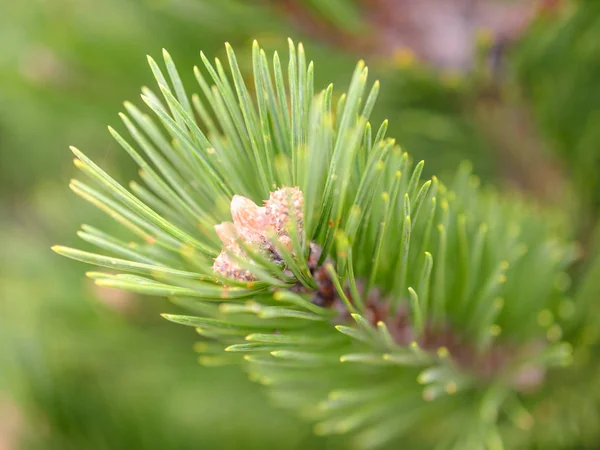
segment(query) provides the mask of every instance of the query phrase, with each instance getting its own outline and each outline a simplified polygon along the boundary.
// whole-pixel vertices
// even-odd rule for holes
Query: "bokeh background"
[[[237,367],[198,365],[193,350],[195,333],[162,320],[158,313],[178,309],[162,300],[97,288],[83,276],[86,267],[53,254],[48,248],[55,243],[74,245],[79,224],[94,222],[107,231],[116,225],[68,191],[67,182],[74,174],[68,145],[76,145],[123,181],[136,176],[134,165],[110,138],[105,125],[117,125],[123,99],[139,103],[139,87],[153,82],[145,54],[160,56],[161,48],[168,48],[188,86],[193,86],[192,66],[199,63],[199,51],[223,58],[225,40],[231,43],[249,73],[248,57],[254,37],[266,48],[286,52],[287,36],[304,43],[309,57],[315,61],[317,88],[332,82],[343,91],[356,61],[363,58],[383,86],[373,120],[390,119],[389,133],[416,158],[426,160],[426,175],[451,175],[462,160],[469,159],[485,185],[523,194],[548,207],[564,209],[571,217],[574,237],[580,241],[585,255],[573,276],[595,267],[586,259],[595,243],[595,228],[600,202],[600,3],[596,0],[161,0],[0,0],[0,449],[254,449],[345,448],[342,440],[313,437],[310,426],[270,404],[262,392]],[[593,422],[564,448],[599,447],[598,425]],[[598,395],[600,370],[586,377],[586,389]],[[595,295],[600,289],[588,282],[587,289]]]

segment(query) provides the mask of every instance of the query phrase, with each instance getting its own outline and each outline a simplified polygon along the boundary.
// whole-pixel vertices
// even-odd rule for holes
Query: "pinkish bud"
[[[214,228],[219,238],[225,247],[232,246],[236,244],[236,240],[238,239],[238,235],[235,228],[234,224],[230,222],[223,222],[214,226]]]
[[[213,271],[226,277],[242,281],[254,281],[256,278],[251,272],[239,266],[239,264],[233,260],[227,251],[223,250],[215,259],[213,265]]]
[[[258,206],[251,200],[241,195],[234,195],[231,202],[231,213],[234,223],[224,222],[215,226],[215,230],[223,245],[222,253],[214,260],[213,271],[233,279],[251,281],[257,279],[251,272],[240,267],[232,258],[232,254],[242,258],[249,258],[239,246],[239,240],[266,254],[270,258],[279,260],[280,256],[275,249],[270,237],[275,232],[278,236],[281,245],[291,252],[293,252],[292,240],[289,233],[290,213],[294,216],[299,233],[302,233],[304,199],[301,191],[297,188],[283,187],[271,193],[263,208]]]
[[[304,207],[304,200],[302,192],[297,188],[282,187],[270,194],[270,198],[265,204],[266,212],[276,233],[280,236],[289,236],[288,228],[290,224],[290,212],[293,214],[297,225],[298,233],[301,234],[303,225]]]
[[[288,250],[288,251],[293,252],[293,241],[289,237],[284,235],[279,237],[279,240],[282,246]]]
[[[259,207],[251,200],[245,197],[238,195],[234,195],[231,202],[231,212],[237,234],[245,241],[250,244],[264,244],[266,231],[269,226],[269,221],[266,215],[266,209],[263,207]]]

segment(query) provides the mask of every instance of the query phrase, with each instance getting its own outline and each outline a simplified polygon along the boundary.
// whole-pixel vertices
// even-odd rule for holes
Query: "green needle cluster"
[[[53,250],[68,257],[110,270],[87,273],[99,285],[166,297],[190,310],[187,316],[164,314],[174,322],[195,327],[202,339],[197,346],[202,364],[241,364],[252,379],[267,386],[275,401],[314,422],[316,434],[346,434],[358,448],[377,448],[400,440],[412,448],[500,449],[513,428],[526,430],[534,426],[530,409],[549,375],[572,360],[572,346],[562,338],[576,323],[575,305],[565,292],[569,284],[566,270],[577,254],[562,218],[514,196],[504,196],[481,186],[465,163],[450,182],[420,179],[424,162],[415,163],[386,133],[387,121],[373,127],[369,121],[379,90],[378,82],[368,84],[368,69],[359,61],[346,93],[334,94],[333,86],[315,90],[313,63],[307,61],[302,45],[290,43],[287,68],[277,53],[268,56],[255,41],[252,51],[253,80],[244,79],[233,51],[227,44],[228,70],[217,58],[212,62],[201,53],[202,66],[193,68],[200,94],[189,95],[167,51],[162,65],[148,58],[159,89],[143,89],[142,98],[150,114],[127,102],[121,118],[129,136],[110,128],[113,137],[140,166],[140,180],[124,187],[74,147],[75,163],[88,181],[72,180],[71,189],[123,225],[123,233],[116,237],[85,224],[78,236],[99,250],[92,252],[57,246]],[[229,208],[233,195],[241,195],[260,205],[281,187],[298,187],[305,198],[302,218],[289,214],[290,247],[273,241],[278,259],[245,242],[236,263],[255,274],[252,281],[229,278],[211,268],[223,245],[213,227],[231,219]]]

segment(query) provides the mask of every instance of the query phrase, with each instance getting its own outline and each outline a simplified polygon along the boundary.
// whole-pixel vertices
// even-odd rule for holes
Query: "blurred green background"
[[[223,58],[225,40],[231,43],[243,62],[255,37],[264,47],[285,52],[287,36],[303,41],[316,69],[316,87],[323,88],[330,82],[344,90],[355,62],[363,57],[383,86],[373,120],[390,119],[389,134],[417,159],[426,159],[426,175],[452,173],[463,159],[470,159],[482,181],[503,190],[520,191],[549,206],[564,208],[572,217],[573,233],[587,249],[595,244],[595,226],[600,205],[600,3],[596,1],[482,1],[466,15],[464,0],[393,1],[309,0],[236,1],[232,0],[32,0],[28,2],[0,1],[0,449],[116,449],[345,448],[342,440],[313,437],[310,426],[277,408],[237,367],[199,367],[193,353],[194,331],[167,324],[158,313],[177,309],[163,301],[97,288],[82,275],[87,268],[53,254],[48,248],[57,242],[73,246],[79,223],[100,223],[107,232],[116,226],[99,212],[70,193],[66,184],[73,173],[68,145],[77,145],[123,182],[136,176],[133,164],[110,138],[105,125],[119,125],[117,115],[126,99],[137,102],[140,87],[153,81],[144,55],[160,56],[161,47],[168,48],[188,86],[193,86],[192,66],[199,63],[199,51]],[[600,443],[593,425],[587,437],[575,436],[567,448]]]

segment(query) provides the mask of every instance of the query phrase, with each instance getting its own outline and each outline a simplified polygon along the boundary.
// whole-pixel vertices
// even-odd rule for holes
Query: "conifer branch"
[[[112,270],[87,274],[99,285],[166,297],[191,309],[190,315],[163,315],[167,320],[194,327],[203,338],[216,341],[224,358],[215,358],[213,345],[205,361],[242,364],[254,380],[267,385],[277,402],[312,419],[318,434],[349,433],[360,448],[374,448],[403,437],[457,449],[463,443],[498,449],[516,404],[522,417],[528,417],[528,391],[542,388],[548,370],[568,364],[573,349],[561,339],[563,323],[558,309],[568,301],[562,285],[554,282],[572,262],[575,252],[559,219],[524,202],[481,188],[466,163],[448,185],[434,179],[421,181],[423,162],[417,163],[386,135],[387,121],[374,130],[369,122],[380,84],[368,85],[368,69],[360,61],[345,92],[334,107],[332,86],[313,94],[313,63],[308,63],[302,46],[290,42],[287,82],[277,53],[271,63],[255,41],[252,55],[254,86],[247,86],[230,45],[226,45],[229,73],[217,58],[213,64],[202,54],[203,69],[193,68],[202,94],[188,96],[169,53],[163,51],[164,69],[149,57],[159,91],[143,90],[142,99],[155,115],[153,119],[128,102],[121,117],[130,139],[111,128],[110,133],[141,167],[141,181],[126,189],[76,148],[75,164],[91,182],[72,181],[71,189],[122,224],[129,236],[117,238],[85,225],[79,236],[99,249],[98,253],[57,246],[52,249],[65,256]],[[445,431],[424,436],[419,431],[424,425]]]

